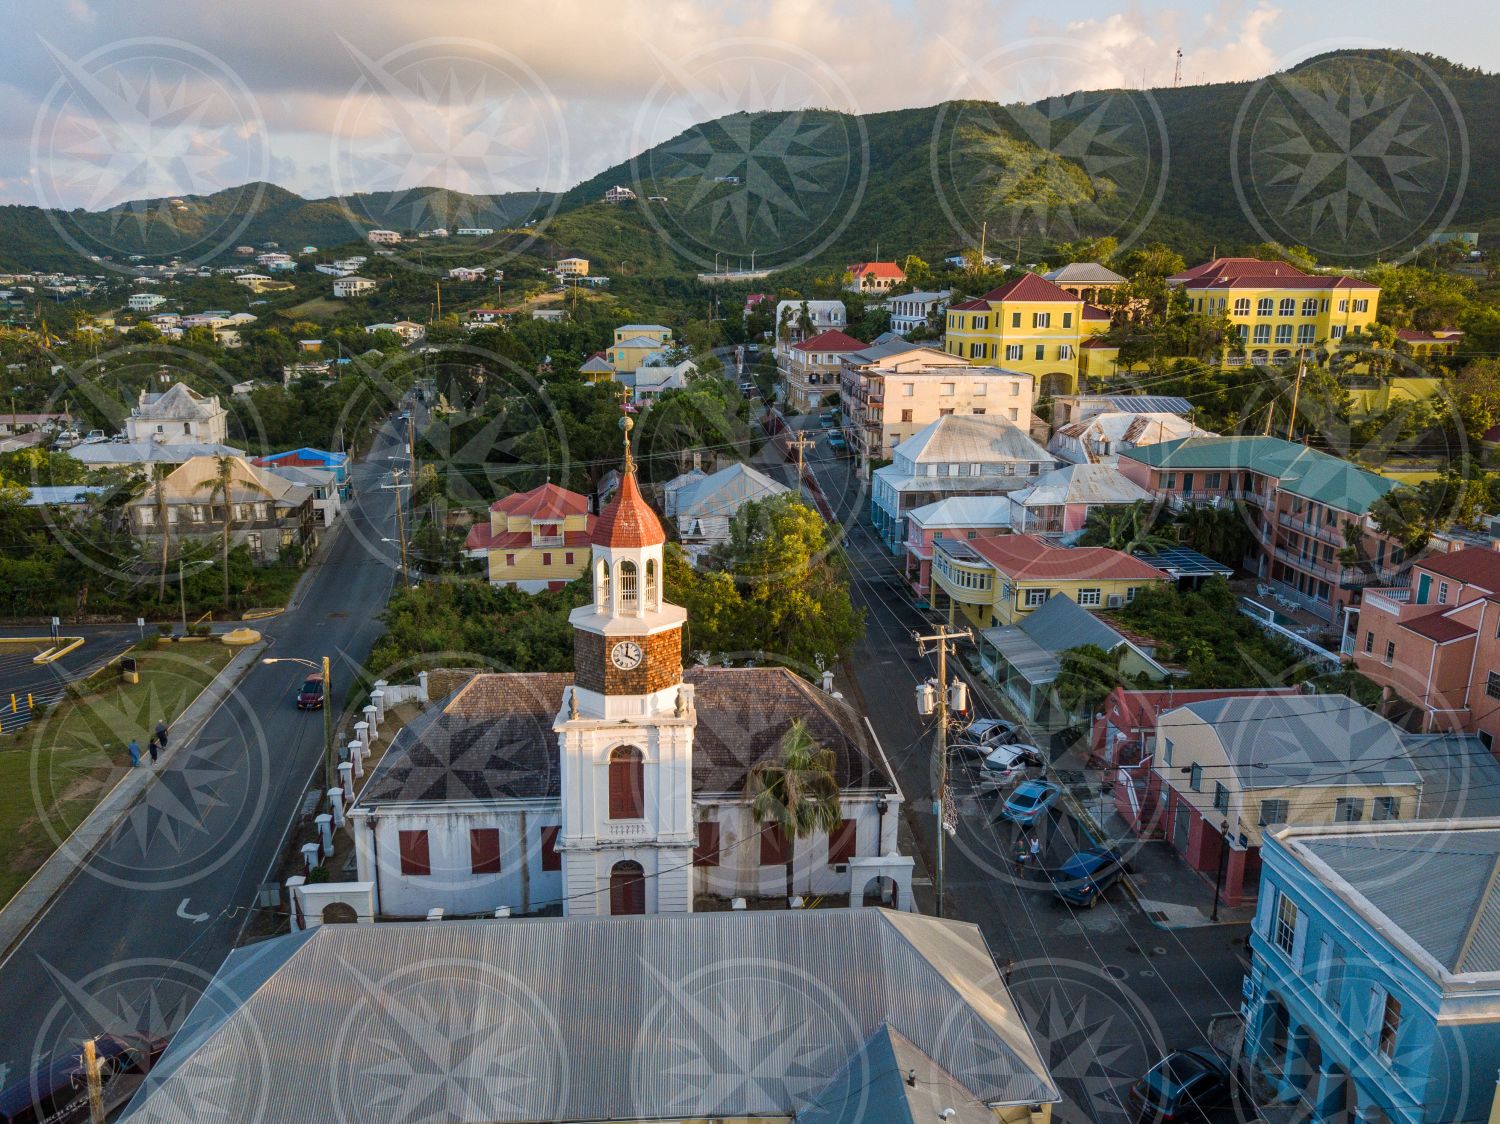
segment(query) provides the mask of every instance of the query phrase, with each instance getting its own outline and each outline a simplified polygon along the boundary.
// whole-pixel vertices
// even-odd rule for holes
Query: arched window
[[[610,819],[640,819],[644,817],[644,767],[643,756],[640,750],[629,746],[621,746],[612,751],[609,762],[608,783],[608,814]]]
[[[641,915],[646,912],[644,871],[640,863],[628,860],[614,864],[610,873],[610,914],[615,916],[626,915]]]
[[[653,559],[648,559],[645,564],[646,577],[645,594],[645,608],[653,610],[659,608],[659,590],[658,563]]]
[[[618,564],[619,593],[618,608],[623,610],[636,608],[638,599],[638,576],[635,563],[630,561],[623,561]]]
[[[596,565],[596,607],[601,611],[605,611],[609,608],[610,590],[610,576],[608,562],[601,558]]]

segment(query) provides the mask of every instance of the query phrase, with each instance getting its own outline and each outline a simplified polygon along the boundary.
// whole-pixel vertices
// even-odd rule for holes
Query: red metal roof
[[[828,329],[793,345],[794,350],[813,352],[857,351],[865,349],[868,345],[836,329]]]
[[[1476,630],[1472,626],[1466,625],[1442,613],[1433,613],[1400,623],[1401,628],[1441,644],[1474,635]]]
[[[968,541],[968,545],[1012,580],[1056,579],[1061,580],[1165,580],[1166,574],[1128,554],[1105,547],[1057,548],[1036,535],[1009,535],[983,536]]]
[[[1218,257],[1210,261],[1190,268],[1166,278],[1171,282],[1193,282],[1208,281],[1221,278],[1306,276],[1306,272],[1287,262],[1246,257]]]
[[[1133,691],[1117,686],[1110,694],[1105,705],[1105,711],[1117,729],[1128,731],[1136,729],[1154,730],[1160,715],[1185,704],[1229,698],[1268,696],[1294,696],[1301,693],[1298,687],[1226,689],[1191,689],[1148,691]]]
[[[1456,342],[1465,335],[1461,330],[1450,329],[1440,329],[1434,332],[1411,329],[1398,329],[1396,335],[1398,339],[1409,342],[1429,342],[1433,343],[1448,342]]]
[[[627,471],[614,498],[598,519],[593,531],[592,542],[600,546],[634,548],[665,544],[665,535],[661,522],[641,494],[633,471]]]
[[[1432,555],[1417,561],[1416,567],[1438,576],[1477,586],[1489,593],[1500,593],[1500,551],[1484,547],[1471,547],[1445,554]]]
[[[1318,276],[1299,274],[1222,277],[1191,282],[1184,287],[1195,291],[1246,288],[1302,289],[1311,290],[1334,289],[1348,289],[1366,291],[1378,291],[1378,285],[1347,276]]]
[[[579,515],[588,513],[588,501],[585,496],[566,490],[554,484],[548,483],[526,492],[513,494],[491,504],[491,510],[513,516],[537,519],[562,518],[569,515]]]
[[[850,273],[857,278],[861,276],[886,277],[900,280],[905,278],[904,272],[895,262],[862,262],[850,266]]]
[[[1111,317],[1109,311],[1096,305],[1085,303],[1082,313],[1082,320],[1109,320]]]
[[[989,305],[986,300],[979,298],[972,298],[958,304],[949,306],[949,311],[989,311]]]
[[[990,302],[1009,300],[1039,302],[1066,302],[1082,304],[1081,298],[1038,275],[1029,272],[985,294],[983,300]]]

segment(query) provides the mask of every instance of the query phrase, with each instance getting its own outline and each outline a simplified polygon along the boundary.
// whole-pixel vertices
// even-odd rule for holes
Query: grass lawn
[[[90,682],[94,693],[64,700],[54,711],[0,743],[0,837],[7,841],[0,858],[0,904],[6,901],[56,849],[58,845],[130,769],[127,743],[134,736],[144,751],[158,718],[165,718],[170,726],[238,650],[210,640],[135,651],[142,680],[137,684],[123,684],[112,667]]]
[[[344,308],[346,303],[327,297],[319,296],[284,310],[285,315],[293,318],[317,321],[329,318]]]

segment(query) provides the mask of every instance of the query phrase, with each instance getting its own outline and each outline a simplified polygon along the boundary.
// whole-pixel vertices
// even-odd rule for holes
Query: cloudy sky
[[[764,0],[750,4],[673,0],[252,0],[232,6],[200,0],[156,0],[148,5],[78,0],[42,4],[3,0],[10,11],[0,51],[0,202],[95,208],[127,199],[212,191],[263,178],[311,197],[430,184],[474,192],[566,187],[702,119],[737,110],[814,106],[866,112],[932,104],[954,96],[1026,101],[1075,89],[1169,84],[1179,46],[1187,84],[1259,77],[1322,51],[1347,46],[1402,46],[1488,69],[1500,59],[1488,6],[1473,0],[1444,0],[1439,21],[1430,6],[1375,0],[1360,7],[1254,2],[1147,3],[848,0]]]

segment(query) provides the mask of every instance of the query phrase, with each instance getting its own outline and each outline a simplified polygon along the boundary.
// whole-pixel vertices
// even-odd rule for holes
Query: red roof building
[[[791,345],[792,350],[808,353],[846,352],[866,349],[867,344],[837,329],[830,329]]]
[[[1138,764],[1153,745],[1158,716],[1188,703],[1235,697],[1252,697],[1282,695],[1295,696],[1301,691],[1296,687],[1226,689],[1177,689],[1142,691],[1116,686],[1107,697],[1101,712],[1093,721],[1091,736],[1091,758],[1109,767]]]
[[[1036,274],[1027,272],[1020,277],[1008,282],[985,294],[982,299],[987,302],[994,303],[1006,301],[1059,303],[1070,303],[1080,305],[1084,303],[1080,297]]]
[[[590,512],[587,497],[548,483],[526,492],[514,493],[491,504],[489,522],[473,525],[465,541],[465,553],[470,557],[487,559],[489,580],[495,585],[512,585],[529,592],[560,588],[587,572],[592,534],[597,520]]]
[[[1008,534],[980,537],[970,541],[969,545],[1002,574],[1016,582],[1045,580],[1068,581],[1163,581],[1165,574],[1132,555],[1105,547],[1061,547],[1053,545],[1037,535]]]
[[[885,291],[905,281],[906,276],[903,270],[894,262],[863,262],[853,264],[848,267],[852,279],[846,287],[852,291],[861,293]]]

